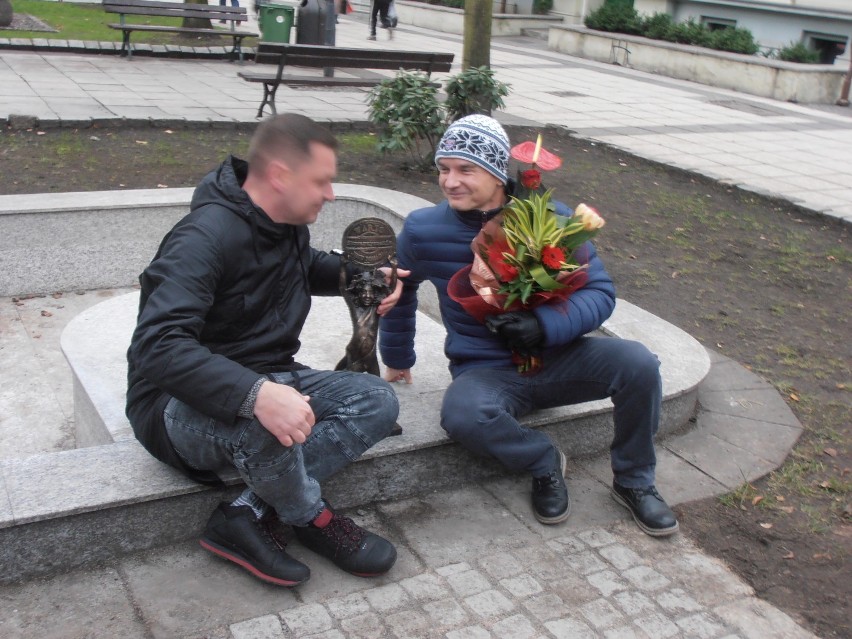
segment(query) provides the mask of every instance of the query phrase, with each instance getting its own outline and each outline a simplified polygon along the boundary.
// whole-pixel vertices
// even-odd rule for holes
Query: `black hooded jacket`
[[[173,449],[165,431],[163,411],[171,396],[213,418],[230,425],[237,420],[239,407],[258,378],[266,373],[304,368],[293,360],[300,346],[299,336],[311,304],[311,295],[338,295],[339,258],[311,248],[308,227],[274,223],[242,190],[248,167],[247,162],[229,156],[223,164],[204,178],[194,193],[190,212],[165,236],[153,260],[140,277],[141,290],[138,320],[128,352],[128,385],[126,413],[138,440],[155,457],[201,482],[217,483],[216,476],[187,468]]]

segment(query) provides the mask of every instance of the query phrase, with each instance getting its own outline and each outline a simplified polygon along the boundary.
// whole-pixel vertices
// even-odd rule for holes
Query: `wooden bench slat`
[[[128,28],[134,31],[159,32],[172,32],[186,34],[211,35],[226,35],[230,36],[237,35],[244,37],[252,37],[258,35],[248,31],[225,31],[216,29],[212,29],[197,27],[175,27],[164,25],[108,24],[107,27],[118,29]]]
[[[248,21],[247,7],[219,6],[164,2],[157,0],[102,0],[105,13],[120,14],[120,23],[108,23],[109,28],[122,31],[122,46],[119,53],[127,55],[129,60],[132,56],[131,35],[134,31],[155,32],[170,32],[174,33],[226,37],[232,38],[233,44],[231,55],[237,54],[241,63],[243,59],[241,46],[242,40],[247,37],[260,37],[256,32],[236,29],[235,24]],[[230,29],[221,29],[202,27],[190,27],[165,25],[133,24],[127,22],[124,16],[151,16],[180,19],[196,18],[230,22]]]
[[[451,70],[454,54],[438,52],[384,50],[313,45],[260,42],[255,53],[255,63],[277,64],[276,72],[242,71],[238,75],[246,81],[262,83],[264,92],[257,116],[262,117],[264,108],[268,105],[273,114],[276,112],[275,95],[279,86],[330,86],[373,87],[386,78],[344,78],[309,76],[298,76],[284,73],[285,67],[290,67],[401,70],[414,70],[426,72],[429,76],[433,72],[447,72]]]
[[[110,12],[111,13],[119,13],[125,15],[161,17],[168,17],[177,19],[190,18],[196,18],[216,20],[226,20],[239,22],[243,22],[249,20],[247,14],[234,14],[216,9],[204,10],[206,9],[182,9],[178,10],[160,9],[153,9],[142,7],[129,7],[120,11]]]

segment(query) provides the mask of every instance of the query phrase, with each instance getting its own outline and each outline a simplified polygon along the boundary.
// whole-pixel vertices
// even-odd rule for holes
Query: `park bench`
[[[339,68],[366,70],[412,70],[421,71],[429,75],[434,72],[449,72],[455,54],[447,53],[366,49],[329,46],[260,42],[255,53],[255,63],[277,65],[276,71],[243,70],[237,74],[244,80],[263,84],[263,98],[256,117],[262,117],[264,108],[268,105],[272,113],[276,114],[275,95],[279,85],[309,87],[373,87],[386,78],[376,75],[369,77],[333,77],[327,71],[322,75],[294,75],[283,72],[289,66],[330,69]]]
[[[216,6],[152,0],[103,0],[103,8],[106,13],[119,14],[119,23],[109,23],[107,27],[122,31],[122,40],[121,55],[126,54],[129,60],[132,56],[132,47],[130,39],[132,31],[163,32],[172,32],[180,34],[226,37],[232,38],[233,44],[230,54],[232,59],[236,55],[242,63],[243,57],[241,45],[243,39],[247,37],[258,37],[257,33],[237,29],[236,24],[249,20],[246,7]],[[128,23],[126,16],[146,16],[208,19],[212,21],[225,21],[231,24],[229,29],[142,24]]]

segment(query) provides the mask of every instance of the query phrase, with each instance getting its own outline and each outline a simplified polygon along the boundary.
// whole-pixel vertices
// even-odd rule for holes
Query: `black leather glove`
[[[501,337],[509,348],[518,353],[525,356],[532,356],[539,355],[541,351],[539,347],[544,338],[543,332],[535,315],[528,311],[516,311],[487,317],[485,323],[489,331]]]

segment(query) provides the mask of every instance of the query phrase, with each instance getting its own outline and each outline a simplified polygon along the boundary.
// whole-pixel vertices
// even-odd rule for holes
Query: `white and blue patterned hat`
[[[467,116],[456,121],[449,126],[440,140],[435,156],[436,165],[440,158],[459,158],[475,163],[499,179],[505,184],[508,178],[509,142],[507,134],[499,123],[491,117],[477,114]]]

